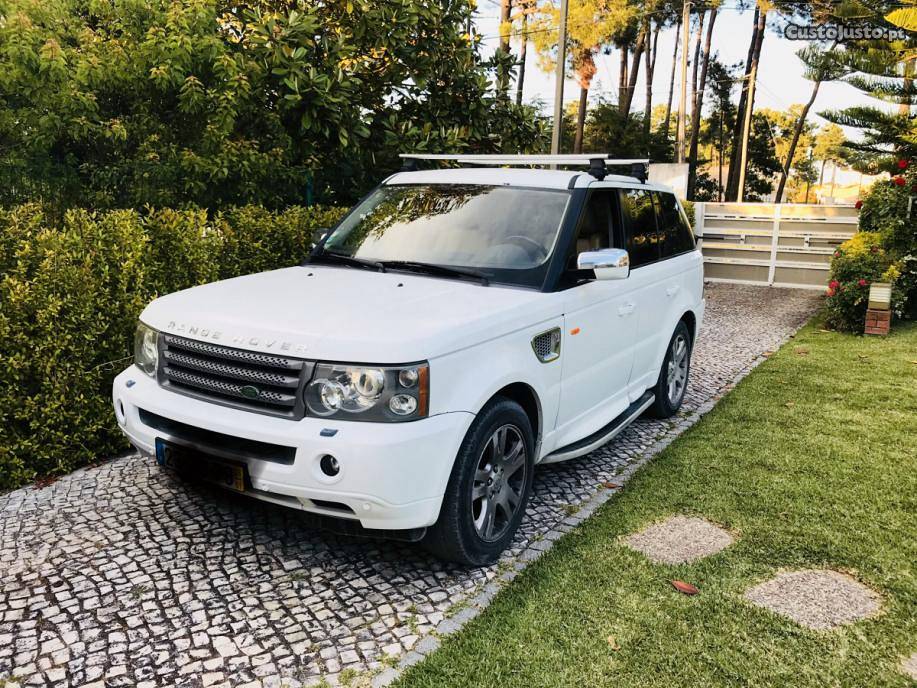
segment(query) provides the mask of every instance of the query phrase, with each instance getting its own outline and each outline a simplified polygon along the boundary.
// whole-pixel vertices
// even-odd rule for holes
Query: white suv
[[[606,176],[603,162],[592,155],[590,172],[479,167],[400,172],[386,179],[320,241],[304,264],[200,286],[159,298],[143,311],[137,331],[134,363],[114,380],[113,399],[118,422],[132,444],[162,464],[191,472],[257,498],[350,522],[351,529],[422,542],[442,558],[473,565],[491,562],[508,545],[526,510],[536,465],[579,457],[608,441],[645,410],[660,418],[676,413],[685,392],[692,348],[704,313],[702,261],[684,212],[671,190],[626,176]],[[541,160],[488,158],[483,163]],[[578,164],[589,158],[553,161]],[[464,155],[459,162],[483,162]]]

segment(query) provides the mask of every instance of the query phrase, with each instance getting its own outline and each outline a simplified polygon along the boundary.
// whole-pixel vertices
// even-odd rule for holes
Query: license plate
[[[156,442],[156,460],[158,464],[168,469],[230,489],[244,493],[246,484],[246,468],[244,464],[239,464],[226,461],[191,448],[173,444],[157,437]]]

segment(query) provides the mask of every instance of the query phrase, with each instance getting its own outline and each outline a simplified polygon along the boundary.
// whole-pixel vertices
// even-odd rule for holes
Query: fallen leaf
[[[818,331],[821,333],[830,333],[834,332],[832,330],[824,329],[819,329]]]
[[[608,644],[611,649],[615,651],[620,650],[620,646],[615,637],[616,636],[610,635],[607,639]]]
[[[678,580],[672,580],[671,583],[678,591],[686,595],[695,595],[699,593],[699,591],[694,585]]]
[[[804,347],[799,347],[794,351],[799,355],[808,355],[809,353],[809,349]]]
[[[858,358],[863,359],[868,359],[869,357],[868,355],[862,354],[858,354]]]
[[[59,479],[59,476],[48,475],[39,478],[35,480],[34,487],[33,489],[37,490],[42,489],[49,486],[54,483]]]
[[[768,351],[764,351],[762,354],[762,356],[767,357],[769,357],[775,353],[775,351],[769,350]]]
[[[786,401],[785,405],[787,408],[791,408],[795,406],[795,402],[791,401],[787,402]]]
[[[606,488],[607,489],[616,489],[621,487],[621,485],[613,482],[607,481],[602,483],[602,487]]]
[[[913,360],[911,361],[909,362],[916,365],[917,365],[917,360]]]

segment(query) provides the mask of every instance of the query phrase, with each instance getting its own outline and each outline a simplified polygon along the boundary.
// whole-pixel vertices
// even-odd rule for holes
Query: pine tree
[[[843,80],[875,99],[899,105],[896,111],[870,106],[859,106],[821,113],[825,118],[837,124],[861,129],[863,133],[862,141],[848,141],[845,145],[853,150],[880,158],[879,167],[891,169],[896,159],[914,157],[917,153],[917,118],[912,113],[912,109],[917,103],[917,92],[914,81],[917,58],[917,34],[912,33],[907,39],[898,41],[878,40],[860,41],[847,44],[844,50],[835,52],[838,62],[848,68],[851,74]],[[894,18],[899,16],[902,28],[911,18],[912,8],[906,8],[908,12],[877,12],[870,15],[869,22],[875,26],[894,26],[883,15]],[[860,6],[860,12],[867,8]]]

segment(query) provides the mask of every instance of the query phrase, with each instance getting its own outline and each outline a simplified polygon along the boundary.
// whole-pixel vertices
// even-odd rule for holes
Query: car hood
[[[371,363],[403,363],[429,359],[471,346],[550,318],[546,295],[530,289],[484,285],[470,281],[421,276],[399,272],[381,273],[347,267],[309,266],[293,267],[230,279],[184,290],[157,299],[142,312],[141,321],[160,331],[245,349],[315,359]]]

